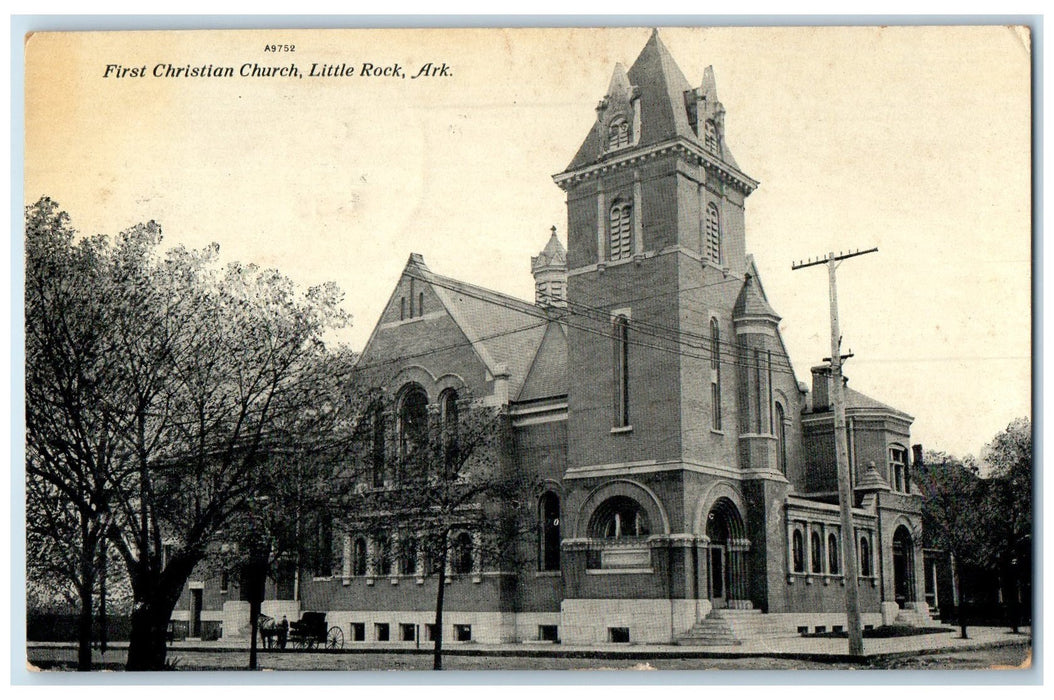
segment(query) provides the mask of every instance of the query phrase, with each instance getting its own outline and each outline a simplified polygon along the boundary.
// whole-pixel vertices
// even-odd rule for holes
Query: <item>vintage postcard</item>
[[[35,32],[25,37],[24,247],[26,660],[32,670],[407,670],[1029,668],[1032,645],[1031,31],[1027,26],[683,27],[634,28],[384,29]]]

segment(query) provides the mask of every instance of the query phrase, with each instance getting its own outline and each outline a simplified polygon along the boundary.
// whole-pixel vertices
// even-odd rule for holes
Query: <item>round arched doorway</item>
[[[894,532],[892,543],[894,583],[894,590],[895,600],[902,609],[906,604],[915,600],[914,581],[914,548],[912,536],[906,526],[901,525]]]
[[[750,607],[748,576],[749,543],[747,539],[743,519],[734,503],[728,497],[721,497],[714,504],[707,515],[706,524],[706,535],[709,541],[708,572],[708,595],[714,608],[737,608]]]

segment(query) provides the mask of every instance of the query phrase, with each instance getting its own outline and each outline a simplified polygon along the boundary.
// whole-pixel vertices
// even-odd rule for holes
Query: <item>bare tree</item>
[[[444,605],[446,586],[452,576],[479,575],[485,565],[506,565],[514,558],[525,519],[522,511],[530,486],[512,469],[508,454],[509,425],[506,412],[467,400],[450,397],[437,408],[429,410],[421,397],[404,395],[395,400],[378,392],[360,424],[360,460],[369,464],[370,488],[361,491],[347,511],[356,515],[346,526],[371,533],[377,541],[386,542],[384,566],[414,568],[419,575],[437,580],[433,636],[433,669],[442,670]]]

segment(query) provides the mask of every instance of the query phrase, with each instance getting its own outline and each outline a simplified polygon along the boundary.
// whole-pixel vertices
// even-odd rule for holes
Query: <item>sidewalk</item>
[[[473,643],[444,642],[444,654],[455,656],[492,656],[643,659],[666,658],[734,658],[767,657],[830,662],[862,661],[899,656],[919,655],[950,650],[970,650],[1032,643],[1030,627],[1022,627],[1016,636],[1006,627],[969,627],[969,639],[960,639],[958,627],[941,633],[883,639],[864,639],[864,658],[850,657],[847,652],[847,640],[820,638],[759,638],[734,646],[633,645],[620,644],[572,645],[531,642],[493,645]],[[432,644],[424,642],[418,647],[413,642],[352,642],[337,650],[316,649],[314,653],[335,654],[399,654],[430,653]],[[247,640],[196,641],[190,640],[170,643],[169,650],[206,651],[243,651],[250,645]],[[75,644],[64,642],[28,642],[26,648],[75,648]],[[283,652],[260,650],[267,654],[279,653],[294,654],[307,652],[288,649]],[[127,642],[115,642],[109,646],[114,649],[127,648]]]

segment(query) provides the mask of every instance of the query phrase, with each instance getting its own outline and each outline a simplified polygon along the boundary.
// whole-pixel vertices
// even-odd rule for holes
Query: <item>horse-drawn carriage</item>
[[[339,626],[327,626],[325,613],[308,611],[302,614],[301,619],[285,625],[266,615],[261,615],[258,627],[262,643],[265,649],[286,648],[287,644],[297,650],[313,650],[320,647],[327,649],[341,649],[344,645],[344,634]]]

